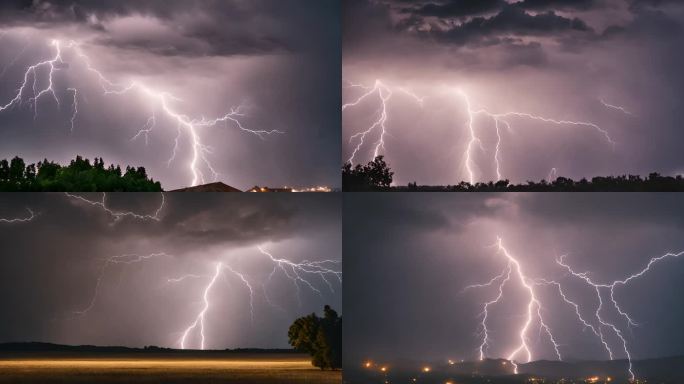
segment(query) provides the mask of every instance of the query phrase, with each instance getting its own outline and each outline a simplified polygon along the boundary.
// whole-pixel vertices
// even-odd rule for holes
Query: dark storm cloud
[[[474,360],[482,337],[477,328],[483,300],[491,300],[496,293],[489,290],[461,292],[466,285],[485,282],[502,271],[505,263],[492,245],[500,235],[506,247],[519,261],[528,277],[562,280],[567,294],[579,302],[588,319],[596,307],[596,299],[554,263],[559,254],[566,254],[566,261],[582,272],[588,271],[592,279],[603,282],[625,277],[645,267],[651,257],[684,250],[684,204],[678,194],[426,194],[416,195],[389,194],[382,201],[374,196],[357,194],[344,196],[344,233],[345,277],[354,283],[345,285],[345,367],[354,368],[367,359],[379,362],[406,361],[441,364],[448,358]],[[652,267],[651,271],[626,287],[616,288],[616,298],[641,326],[630,329],[628,341],[633,357],[639,359],[683,354],[684,332],[680,329],[684,313],[673,293],[683,289],[680,276],[684,268],[684,260],[680,257]],[[564,359],[606,359],[605,352],[598,341],[575,320],[572,309],[559,300],[557,293],[539,288],[545,315],[559,342]],[[491,310],[491,340],[488,357],[506,357],[516,344],[525,309],[524,299],[510,286],[505,301]],[[543,337],[537,343],[536,328],[530,334],[535,359],[555,359],[554,351]],[[413,211],[419,211],[431,219],[417,219]],[[604,318],[614,319],[614,314],[605,308]],[[620,342],[611,338],[615,351],[620,351]]]
[[[460,25],[444,31],[432,31],[428,33],[443,41],[459,44],[465,44],[482,40],[490,42],[489,36],[513,35],[518,36],[557,36],[569,32],[592,32],[584,21],[578,18],[571,19],[549,12],[532,15],[515,6],[508,6],[491,18],[476,17]],[[499,39],[500,42],[507,39]]]
[[[2,5],[3,12],[0,18],[6,25],[26,25],[44,28],[74,24],[92,29],[101,35],[100,42],[104,44],[144,50],[159,54],[172,55],[246,55],[298,51],[309,51],[324,44],[329,44],[328,40],[321,39],[320,34],[310,34],[308,30],[293,28],[298,24],[305,25],[309,28],[324,30],[328,21],[321,21],[321,13],[306,1],[280,2],[264,0],[250,1],[220,1],[216,0],[188,1],[175,0],[171,1],[65,1],[37,0],[11,2]],[[151,36],[144,33],[128,35],[125,40],[112,37],[112,31],[108,29],[108,21],[131,16],[139,16],[157,19],[175,34]]]
[[[446,17],[458,17],[476,15],[496,10],[506,3],[502,0],[466,0],[462,1],[451,1],[444,3],[427,3],[415,8],[406,8],[402,11],[408,13],[425,16]]]
[[[5,293],[3,305],[11,309],[0,312],[0,341],[50,341],[59,343],[140,346],[152,344],[176,347],[179,335],[197,310],[206,280],[219,261],[244,274],[254,288],[254,322],[249,318],[249,292],[227,272],[222,287],[213,292],[212,302],[217,306],[210,329],[209,348],[244,347],[287,347],[287,325],[302,313],[319,312],[325,303],[341,311],[341,286],[332,278],[333,292],[321,280],[309,277],[321,291],[320,295],[302,286],[299,296],[293,282],[277,271],[269,278],[275,265],[255,247],[263,246],[276,257],[299,262],[304,260],[341,259],[340,197],[332,194],[304,195],[218,194],[166,194],[166,203],[157,221],[125,217],[117,221],[101,209],[62,194],[7,194],[0,197],[0,218],[26,217],[28,207],[38,215],[32,221],[24,223],[0,223],[1,258],[0,263],[0,289]],[[161,194],[107,194],[107,205],[111,210],[151,214],[159,207]],[[147,255],[161,252],[167,254],[138,263],[103,266],[106,259],[116,255]],[[87,315],[79,316],[73,312],[86,307],[98,288],[96,304]],[[201,276],[176,285],[166,281],[186,274]],[[87,198],[99,201],[100,194],[84,194]],[[272,306],[268,300],[282,308]]]

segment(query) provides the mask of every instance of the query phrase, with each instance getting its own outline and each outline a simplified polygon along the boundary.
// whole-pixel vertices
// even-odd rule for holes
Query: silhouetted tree
[[[143,167],[134,168],[128,166],[126,174],[122,176],[120,167],[111,165],[105,169],[103,158],[95,158],[91,166],[90,160],[78,156],[65,167],[45,159],[35,164],[26,165],[23,159],[16,157],[9,162],[5,160],[0,160],[0,191],[123,191],[162,191],[160,183],[148,178],[146,171]]]
[[[298,351],[305,352],[311,355],[313,365],[322,369],[338,369],[341,367],[342,353],[342,319],[338,315],[329,305],[324,306],[324,315],[321,319],[314,313],[307,316],[296,319],[294,323],[290,326],[288,333],[289,343]]]
[[[354,168],[349,162],[344,164],[342,168],[343,180],[343,190],[347,191],[362,190],[380,190],[389,188],[392,182],[394,172],[392,172],[382,156],[377,156],[375,159],[364,166],[357,164]]]

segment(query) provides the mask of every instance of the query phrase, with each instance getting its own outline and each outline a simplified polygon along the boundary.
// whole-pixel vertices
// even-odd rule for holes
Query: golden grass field
[[[341,371],[322,371],[312,366],[307,355],[233,355],[227,356],[194,357],[182,356],[100,356],[91,358],[80,356],[76,357],[60,356],[39,357],[27,356],[0,360],[0,383],[231,383],[294,384],[305,383],[338,384],[342,382]]]

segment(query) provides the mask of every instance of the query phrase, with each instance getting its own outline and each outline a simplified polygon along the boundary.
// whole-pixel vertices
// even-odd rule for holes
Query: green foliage
[[[123,175],[120,166],[109,165],[106,169],[102,158],[95,158],[91,165],[90,160],[78,156],[65,167],[45,159],[35,164],[26,165],[23,159],[16,157],[9,162],[5,160],[0,160],[0,191],[60,191],[83,192],[112,191],[162,191],[160,183],[148,178],[145,168],[141,167],[136,168],[128,167]]]
[[[324,315],[321,319],[314,313],[297,319],[290,327],[288,332],[289,342],[297,351],[306,352],[312,356],[312,364],[322,369],[341,369],[342,357],[342,320],[333,309],[326,305],[324,309]]]
[[[365,190],[380,190],[389,188],[392,181],[394,172],[392,172],[384,160],[383,156],[379,156],[364,166],[358,164],[354,167],[349,163],[344,164],[342,169],[343,179],[343,190],[347,191],[354,190],[362,191]]]

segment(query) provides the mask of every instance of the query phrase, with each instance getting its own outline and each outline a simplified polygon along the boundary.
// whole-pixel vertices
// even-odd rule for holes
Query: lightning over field
[[[327,52],[339,51],[339,31],[332,19],[334,8],[321,4],[296,13],[273,2],[243,4],[239,1],[187,3],[180,1],[141,3],[128,0],[115,5],[76,1],[69,5],[45,0],[27,3],[15,2],[2,5],[0,52],[0,123],[7,138],[0,147],[6,158],[18,156],[31,163],[46,159],[63,163],[78,156],[101,157],[114,164],[142,166],[168,190],[220,181],[246,189],[260,182],[270,185],[336,185],[337,160],[320,155],[331,151],[340,129],[321,130],[321,126],[333,127],[333,118],[326,112],[338,106],[339,80],[330,74],[336,66],[323,59]],[[319,23],[331,27],[311,38],[310,28],[316,28]],[[320,159],[315,164],[292,154],[306,149],[308,158]],[[275,171],[275,164],[295,170],[286,175]],[[233,20],[232,28],[224,28],[226,19]]]
[[[262,200],[257,194],[231,195],[215,194],[83,193],[79,194],[14,194],[0,197],[3,252],[2,281],[14,287],[7,303],[17,310],[1,317],[0,342],[31,340],[67,344],[142,346],[149,345],[179,349],[197,350],[253,347],[262,348],[287,348],[287,326],[300,315],[318,311],[326,304],[341,307],[342,272],[340,243],[339,202],[336,196],[321,197],[285,194]],[[26,308],[17,304],[28,297],[42,297],[46,302],[31,298],[35,305]],[[13,280],[12,275],[23,275],[22,281]]]
[[[575,179],[622,175],[680,175],[684,162],[677,144],[682,138],[677,111],[684,105],[684,94],[679,87],[684,81],[679,69],[684,58],[675,48],[682,44],[681,35],[666,32],[684,29],[684,6],[676,2],[655,2],[632,0],[610,0],[567,2],[543,2],[531,0],[450,1],[354,0],[343,5],[343,95],[342,102],[343,134],[342,163],[364,164],[381,154],[394,172],[394,186],[415,182],[426,187],[508,181],[514,184],[545,180],[553,167],[560,171],[554,176]],[[398,89],[408,89],[415,97],[397,97]]]
[[[346,365],[351,378],[380,377],[393,381],[421,377],[431,383],[451,381],[492,382],[530,382],[536,380],[551,382],[678,382],[684,374],[678,367],[684,356],[681,345],[684,335],[681,325],[684,314],[678,304],[677,293],[683,288],[679,276],[684,270],[684,243],[681,239],[684,223],[680,218],[684,207],[677,194],[583,194],[511,193],[503,194],[465,194],[455,198],[445,194],[427,194],[420,199],[404,194],[346,196],[344,221],[345,279],[356,279],[344,294],[359,298],[344,306],[349,321],[364,319],[351,326],[344,339],[349,355]],[[419,367],[430,367],[431,376],[419,375]],[[391,374],[382,375],[374,367],[386,366]],[[389,303],[379,308],[377,302]]]

